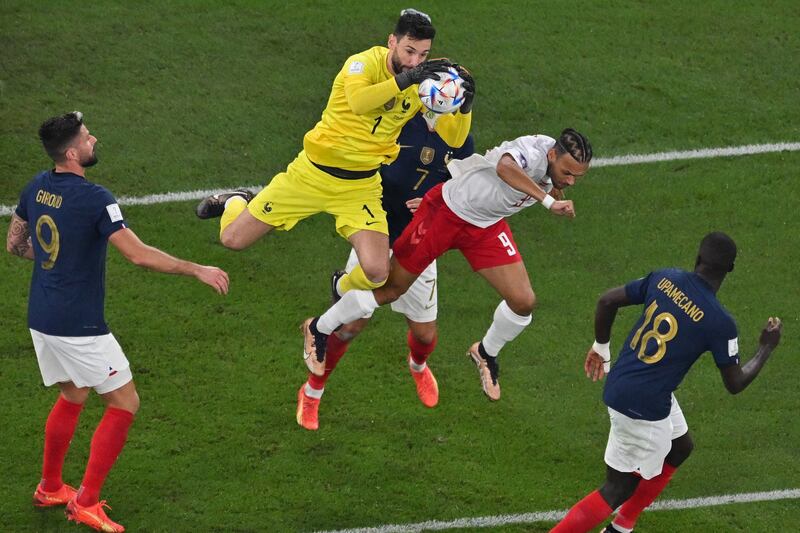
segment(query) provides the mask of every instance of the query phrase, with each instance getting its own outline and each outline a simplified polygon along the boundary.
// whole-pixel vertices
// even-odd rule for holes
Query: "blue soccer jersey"
[[[387,215],[389,229],[390,243],[394,242],[410,222],[413,216],[406,204],[407,200],[423,197],[428,190],[450,178],[446,164],[452,159],[463,159],[473,154],[474,144],[472,136],[468,136],[463,146],[454,148],[446,144],[439,135],[429,130],[423,115],[419,113],[403,126],[398,142],[400,146],[399,157],[390,165],[381,167],[383,194],[382,203]]]
[[[644,311],[629,335],[607,379],[604,391],[604,401],[611,408],[631,418],[649,420],[662,420],[670,414],[671,396],[695,361],[706,351],[711,351],[717,366],[721,368],[739,363],[737,331],[735,321],[717,299],[710,286],[699,275],[678,269],[667,269],[652,273],[625,286],[627,296],[631,302],[644,304]]]
[[[60,336],[95,336],[110,332],[104,319],[105,266],[108,237],[116,231],[126,227],[120,208],[109,191],[74,174],[45,171],[35,177],[24,189],[15,213],[29,225],[34,252],[34,263],[28,309],[28,323],[30,328],[45,334]]]

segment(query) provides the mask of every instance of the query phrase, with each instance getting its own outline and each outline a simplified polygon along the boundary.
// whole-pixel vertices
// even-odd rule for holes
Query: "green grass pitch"
[[[600,390],[582,375],[582,360],[591,343],[594,304],[601,291],[664,266],[692,267],[697,242],[708,230],[723,229],[736,238],[741,254],[719,297],[739,321],[741,354],[748,359],[767,316],[780,315],[785,321],[783,342],[755,383],[737,398],[728,395],[709,356],[700,360],[677,393],[696,441],[696,450],[662,496],[684,498],[800,487],[798,364],[799,293],[794,272],[800,263],[798,154],[789,152],[754,156],[596,168],[567,195],[576,202],[577,219],[564,221],[534,207],[510,220],[540,302],[533,325],[501,354],[503,400],[490,405],[464,352],[487,328],[498,299],[457,253],[440,262],[440,342],[430,362],[442,390],[439,407],[428,411],[417,401],[407,367],[403,318],[383,309],[332,375],[322,404],[320,432],[305,432],[294,423],[295,393],[305,377],[297,325],[326,307],[329,271],[344,265],[349,245],[334,234],[330,217],[320,215],[237,254],[218,245],[216,223],[195,220],[192,202],[124,208],[127,221],[144,241],[177,255],[227,269],[232,293],[221,298],[192,280],[148,273],[109,251],[106,316],[131,362],[143,404],[126,446],[102,493],[114,508],[110,515],[133,531],[307,531],[565,509],[601,483],[608,423]],[[29,2],[6,0],[0,6],[0,205],[13,205],[26,180],[48,165],[36,138],[36,127],[48,116],[79,108],[98,139],[101,163],[87,175],[120,196],[263,183],[287,165],[324,107],[333,77],[348,55],[384,42],[404,3],[251,1]],[[470,67],[478,83],[473,130],[479,150],[520,135],[574,127],[592,139],[596,157],[800,140],[800,13],[793,2],[493,2],[463,1],[453,5],[425,1],[414,6],[431,14],[439,31],[432,55],[447,55]],[[59,510],[35,511],[29,500],[40,474],[44,421],[57,393],[42,387],[25,319],[31,265],[6,254],[0,262],[0,293],[5,297],[0,328],[0,446],[4,477],[0,532],[76,531]],[[793,531],[800,518],[796,499],[644,514],[636,531]],[[79,484],[101,407],[95,397],[87,405],[66,461],[65,480]],[[612,344],[617,350],[638,311],[629,308],[618,316]],[[493,531],[547,531],[552,524],[501,527]]]

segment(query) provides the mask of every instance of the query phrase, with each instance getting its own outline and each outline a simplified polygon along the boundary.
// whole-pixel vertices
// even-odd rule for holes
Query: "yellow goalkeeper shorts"
[[[346,239],[360,230],[371,230],[389,235],[386,214],[381,205],[382,188],[380,174],[376,173],[370,177],[359,179],[344,179],[335,177],[313,165],[306,155],[302,150],[284,172],[277,174],[267,186],[259,192],[248,205],[249,212],[256,218],[280,230],[290,231],[299,221],[323,211],[334,216],[337,232]]]

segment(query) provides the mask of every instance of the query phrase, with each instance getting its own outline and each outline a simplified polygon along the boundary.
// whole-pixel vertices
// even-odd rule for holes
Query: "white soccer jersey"
[[[528,195],[513,188],[507,184],[497,175],[496,167],[503,154],[511,155],[527,175],[547,193],[553,188],[551,179],[546,175],[547,167],[547,153],[556,143],[555,139],[544,135],[522,136],[512,141],[505,141],[501,145],[490,150],[484,155],[475,154],[463,160],[453,160],[447,163],[452,179],[444,183],[442,193],[444,201],[451,210],[462,219],[478,227],[485,228],[537,202]]]

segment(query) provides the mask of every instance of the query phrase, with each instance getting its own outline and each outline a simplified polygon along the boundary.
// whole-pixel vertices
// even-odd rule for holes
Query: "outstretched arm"
[[[528,195],[556,214],[561,215],[565,215],[574,218],[575,214],[573,203],[571,200],[556,200],[535,183],[523,170],[512,156],[506,153],[500,159],[496,168],[497,175],[506,183],[513,188]]]
[[[585,370],[587,377],[595,381],[604,377],[610,369],[610,349],[609,345],[612,326],[619,308],[634,304],[628,298],[624,285],[609,290],[602,295],[597,304],[595,316],[595,342],[588,352],[585,361]]]
[[[27,222],[14,213],[12,216],[7,235],[7,251],[17,256],[31,260],[35,259],[29,229]]]
[[[780,340],[782,328],[782,324],[779,318],[770,317],[760,336],[759,346],[754,356],[743,365],[736,364],[720,368],[721,375],[726,388],[731,394],[737,394],[742,391],[754,380],[761,370]]]
[[[212,287],[220,294],[227,294],[229,285],[229,279],[226,272],[216,267],[199,265],[194,263],[176,258],[156,248],[143,243],[130,228],[124,228],[115,232],[109,237],[109,241],[120,251],[125,258],[135,265],[164,273],[191,276]]]

